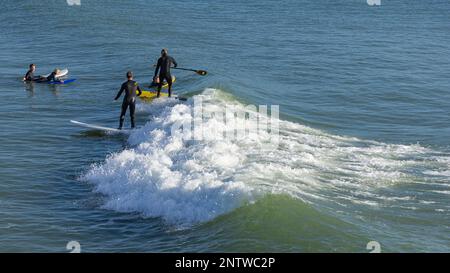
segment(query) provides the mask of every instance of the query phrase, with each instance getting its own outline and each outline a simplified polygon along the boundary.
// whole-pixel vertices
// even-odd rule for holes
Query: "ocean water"
[[[382,1],[381,6],[371,7],[364,0],[320,1],[289,0],[207,1],[105,1],[81,0],[81,6],[68,6],[65,0],[23,1],[1,0],[0,19],[0,252],[67,252],[68,241],[78,241],[83,252],[367,252],[368,241],[378,241],[383,252],[450,252],[450,16],[450,2],[443,0]],[[231,104],[242,110],[248,105],[279,105],[279,147],[268,151],[262,139],[220,140],[210,138],[189,141],[171,131],[173,125],[191,118],[194,101],[202,97],[205,109],[217,109]],[[164,46],[182,67],[205,69],[210,73],[204,77],[185,71],[172,71],[178,77],[173,92],[189,99],[185,101],[161,99],[150,102],[138,101],[137,122],[140,128],[128,136],[106,134],[71,125],[70,119],[117,127],[120,103],[112,101],[128,69],[133,70],[139,83],[147,84],[153,74],[153,65]],[[20,81],[29,63],[37,63],[37,74],[45,74],[57,67],[69,69],[76,82],[67,86],[31,85]],[[212,115],[203,125],[207,128],[224,128],[224,120]]]

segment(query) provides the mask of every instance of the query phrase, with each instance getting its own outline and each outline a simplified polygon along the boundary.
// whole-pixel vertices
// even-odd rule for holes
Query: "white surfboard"
[[[129,134],[132,130],[130,129],[124,129],[120,130],[115,128],[106,127],[92,124],[89,124],[73,120],[70,120],[70,122],[79,126],[96,130],[98,130],[112,133]]]
[[[60,73],[55,76],[58,77],[58,78],[66,76],[68,73],[69,72],[67,68],[65,69],[60,70]],[[48,77],[52,74],[50,72],[49,74],[43,75],[40,76],[42,77]]]

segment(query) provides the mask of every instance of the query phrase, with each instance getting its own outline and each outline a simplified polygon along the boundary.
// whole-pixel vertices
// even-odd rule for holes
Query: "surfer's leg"
[[[172,81],[172,76],[169,74],[166,75],[166,80],[168,84],[168,97],[171,97]]]
[[[122,129],[125,118],[126,111],[128,106],[128,105],[129,104],[124,101],[122,105],[120,119],[120,124],[118,129]]]
[[[160,94],[164,81],[164,75],[161,75],[160,73],[159,78],[159,82],[157,92],[157,98],[161,97],[160,96]]]
[[[135,128],[135,102],[134,102],[130,104],[130,111],[131,127],[132,129]]]

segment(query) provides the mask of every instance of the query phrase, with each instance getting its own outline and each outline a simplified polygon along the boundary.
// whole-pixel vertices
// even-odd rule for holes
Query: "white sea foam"
[[[127,142],[131,148],[109,155],[103,163],[92,166],[82,179],[95,185],[95,190],[106,197],[105,208],[124,212],[137,212],[149,217],[160,217],[172,224],[188,225],[209,220],[254,200],[267,193],[285,193],[310,203],[329,200],[340,201],[344,207],[350,203],[376,207],[380,201],[409,202],[416,198],[407,196],[380,196],[372,193],[374,189],[400,183],[421,180],[414,171],[418,168],[433,172],[449,168],[449,158],[436,156],[435,152],[419,145],[394,145],[329,134],[300,124],[286,121],[279,121],[280,136],[279,147],[275,150],[266,149],[263,139],[249,136],[245,141],[219,140],[207,134],[203,140],[189,140],[184,131],[180,130],[173,134],[172,125],[178,122],[191,121],[193,104],[191,99],[183,104],[176,100],[158,99],[151,104],[140,104],[137,109],[142,114],[150,114],[150,119],[144,126],[131,134]],[[229,99],[221,90],[207,89],[202,94],[205,109],[217,109],[231,102],[240,108],[245,106]],[[212,116],[207,119],[203,125],[207,131],[226,126],[221,118]]]
[[[444,170],[440,171],[424,171],[423,173],[428,175],[439,176],[443,176],[450,177],[450,170]]]
[[[432,192],[443,194],[448,195],[450,195],[450,191],[442,190],[433,190]]]

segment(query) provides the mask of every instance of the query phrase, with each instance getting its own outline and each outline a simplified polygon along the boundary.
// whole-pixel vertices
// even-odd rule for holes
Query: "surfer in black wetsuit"
[[[23,81],[35,81],[36,79],[34,75],[34,73],[36,69],[36,68],[35,64],[30,64],[29,67],[29,69],[23,79]]]
[[[177,63],[176,63],[175,59],[168,55],[168,50],[163,48],[161,52],[161,56],[158,60],[154,76],[154,83],[155,81],[156,83],[158,78],[159,80],[157,92],[157,97],[161,96],[160,95],[160,92],[165,80],[167,81],[168,85],[168,96],[171,97],[172,79],[171,72],[170,74],[170,69],[173,63],[173,67],[177,67]],[[158,72],[159,70],[159,77],[157,78]]]
[[[49,82],[57,81],[61,81],[62,83],[62,80],[58,79],[60,78],[56,76],[61,73],[59,69],[56,69],[47,77],[40,80],[45,80]]]
[[[128,107],[130,107],[131,128],[135,128],[135,108],[136,96],[140,96],[142,92],[137,82],[133,81],[133,75],[131,71],[128,71],[126,75],[128,80],[123,83],[115,99],[116,101],[121,95],[125,90],[125,93],[121,109],[120,121],[119,130],[121,130],[123,126],[124,121],[126,112]],[[136,89],[140,94],[136,95]]]

